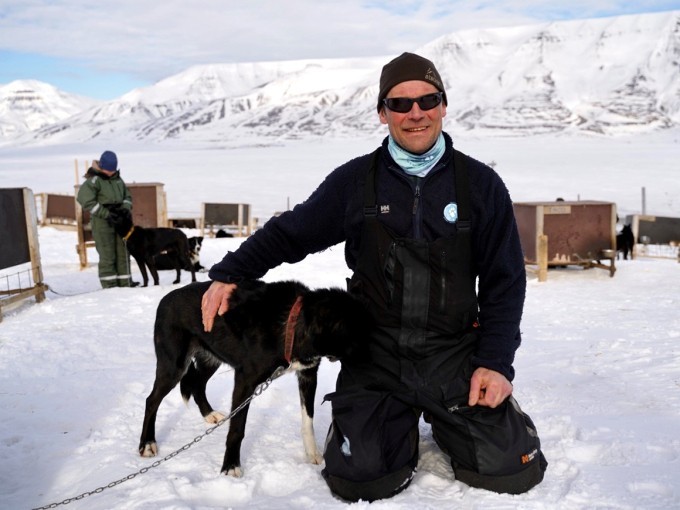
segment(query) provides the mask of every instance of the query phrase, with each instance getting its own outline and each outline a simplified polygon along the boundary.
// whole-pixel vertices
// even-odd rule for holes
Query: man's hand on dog
[[[211,332],[216,315],[224,315],[228,310],[228,301],[231,294],[236,287],[236,284],[213,281],[211,285],[203,295],[201,305],[203,326],[205,332]]]

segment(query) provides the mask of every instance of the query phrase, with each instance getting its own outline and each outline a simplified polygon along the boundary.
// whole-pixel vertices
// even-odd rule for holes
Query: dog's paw
[[[316,465],[321,465],[324,461],[323,456],[320,452],[315,452],[311,454],[307,454],[307,459],[309,463]]]
[[[222,472],[224,474],[227,476],[231,476],[236,478],[240,478],[243,476],[243,472],[240,466],[236,466]]]
[[[225,415],[217,411],[212,411],[212,412],[205,416],[204,417],[205,422],[212,425],[218,423],[226,417]]]
[[[139,452],[142,457],[153,457],[157,455],[158,451],[157,442],[148,442],[141,446],[140,447]]]

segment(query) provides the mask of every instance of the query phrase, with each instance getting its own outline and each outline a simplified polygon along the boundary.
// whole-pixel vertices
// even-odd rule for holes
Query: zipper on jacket
[[[415,187],[414,198],[412,214],[413,214],[413,220],[414,238],[419,240],[422,236],[421,220],[420,193],[420,179],[417,180]]]
[[[465,411],[466,410],[471,409],[471,407],[465,404],[454,404],[454,405],[447,407],[447,411],[451,414],[457,413],[461,411]]]
[[[446,307],[446,250],[441,252],[440,267],[441,275],[440,277],[441,281],[441,285],[440,292],[441,290],[440,305],[440,311],[443,313]]]

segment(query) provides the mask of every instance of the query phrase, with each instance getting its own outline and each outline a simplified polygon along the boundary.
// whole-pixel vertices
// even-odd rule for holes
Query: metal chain
[[[72,297],[97,292],[101,290],[102,289],[97,289],[89,291],[82,292],[71,294],[61,293],[57,291],[55,291],[52,287],[45,283],[44,285],[46,291],[51,292],[54,294],[65,297]]]
[[[191,442],[172,452],[164,457],[141,469],[122,478],[105,485],[59,502],[31,509],[34,510],[42,510],[51,509],[74,502],[99,493],[133,479],[139,475],[144,474],[150,470],[173,458],[182,452],[187,450],[193,446],[226,422],[230,420],[251,402],[255,398],[261,395],[271,384],[275,380],[287,371],[287,367],[279,366],[269,378],[255,388],[251,396],[236,408],[227,416],[218,421],[216,424],[209,428],[202,434],[194,438]]]

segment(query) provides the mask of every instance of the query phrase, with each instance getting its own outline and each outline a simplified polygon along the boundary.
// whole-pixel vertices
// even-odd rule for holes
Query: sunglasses
[[[390,110],[399,113],[407,113],[411,111],[414,103],[417,103],[420,109],[424,111],[429,110],[441,104],[443,97],[443,92],[438,92],[436,93],[429,94],[416,98],[407,98],[403,97],[393,98],[386,98],[381,102]]]

